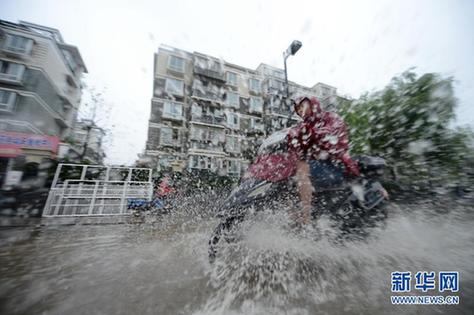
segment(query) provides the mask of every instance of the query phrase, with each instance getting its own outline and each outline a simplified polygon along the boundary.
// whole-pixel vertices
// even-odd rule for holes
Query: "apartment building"
[[[22,21],[16,23],[0,20],[0,175],[4,180],[7,170],[21,169],[20,165],[29,164],[30,168],[41,163],[45,159],[55,158],[58,151],[59,143],[72,135],[72,131],[81,99],[81,76],[87,70],[78,48],[65,42],[58,30],[44,26]]]
[[[170,167],[177,169],[207,169],[223,175],[240,176],[254,155],[254,151],[266,134],[285,127],[289,118],[291,124],[300,119],[291,113],[291,107],[287,105],[285,83],[283,70],[262,63],[257,69],[251,69],[230,63],[218,58],[196,52],[189,52],[162,44],[154,56],[154,85],[146,148],[143,158],[151,162],[151,166],[159,169]],[[290,82],[290,96],[301,95],[312,95],[322,99],[336,94],[336,88],[320,83],[310,88]]]

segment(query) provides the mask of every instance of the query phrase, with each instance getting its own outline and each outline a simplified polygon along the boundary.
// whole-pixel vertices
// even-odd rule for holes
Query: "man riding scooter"
[[[209,259],[212,263],[216,257],[221,239],[232,242],[240,224],[249,214],[265,210],[293,209],[294,202],[300,202],[302,210],[298,212],[297,221],[303,225],[327,213],[340,235],[362,235],[366,226],[370,228],[386,217],[386,212],[383,206],[388,195],[378,179],[383,173],[385,166],[385,160],[376,157],[362,156],[355,162],[348,153],[349,142],[345,124],[338,115],[322,110],[318,101],[313,98],[304,97],[295,100],[295,110],[304,120],[294,127],[276,132],[264,140],[253,163],[249,166],[240,183],[222,203],[216,216],[220,219],[209,240]],[[314,193],[318,195],[312,199]]]
[[[358,164],[348,154],[349,142],[346,126],[341,117],[334,113],[322,110],[317,98],[301,97],[295,100],[294,105],[295,112],[304,120],[300,124],[290,130],[288,137],[288,150],[298,157],[296,164],[296,175],[298,191],[302,208],[302,212],[298,219],[299,223],[307,225],[310,221],[311,215],[312,195],[319,190],[336,187],[342,184],[345,176],[359,176]]]

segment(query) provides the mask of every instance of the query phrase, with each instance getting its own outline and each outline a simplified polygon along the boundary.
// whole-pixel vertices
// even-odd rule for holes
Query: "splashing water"
[[[211,284],[216,290],[198,314],[322,314],[399,312],[399,311],[430,314],[436,311],[459,313],[468,313],[473,304],[471,298],[474,288],[472,272],[474,268],[474,252],[470,246],[474,238],[472,231],[472,213],[457,209],[448,214],[440,215],[426,207],[410,213],[405,209],[394,209],[390,219],[385,226],[374,229],[368,239],[341,244],[333,241],[331,234],[323,233],[325,237],[317,236],[318,241],[314,242],[314,230],[297,237],[268,222],[254,224],[248,232],[243,245],[231,247],[210,273]],[[463,306],[458,307],[442,307],[412,306],[399,309],[390,304],[390,273],[398,270],[415,272],[425,270],[460,270],[462,290],[460,294]],[[320,224],[325,232],[331,232],[328,224]]]
[[[56,226],[52,225],[1,230],[2,245],[0,249],[0,312],[7,314],[33,313],[60,314],[104,313],[109,314],[350,314],[394,313],[431,314],[436,312],[470,314],[473,308],[474,285],[473,214],[469,207],[452,206],[448,213],[440,213],[435,205],[391,206],[389,218],[384,226],[375,228],[367,239],[342,243],[334,241],[330,224],[322,219],[317,228],[296,232],[288,228],[288,217],[284,215],[261,215],[245,223],[242,228],[244,237],[233,245],[224,246],[215,263],[210,266],[207,260],[207,242],[216,223],[207,216],[196,216],[197,206],[145,224]],[[460,272],[460,306],[394,306],[390,304],[390,273],[394,271],[419,271],[456,270]]]

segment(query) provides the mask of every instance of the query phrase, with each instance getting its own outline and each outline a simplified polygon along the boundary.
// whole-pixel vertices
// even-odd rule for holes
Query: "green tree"
[[[394,79],[382,90],[374,93],[361,96],[359,100],[343,102],[339,108],[339,112],[344,118],[349,127],[352,149],[352,153],[364,153],[382,156],[388,160],[390,164],[396,168],[397,173],[413,182],[426,182],[443,181],[447,179],[454,179],[466,173],[467,160],[472,154],[472,131],[468,129],[452,129],[451,126],[455,118],[456,99],[454,95],[453,78],[442,78],[439,74],[428,73],[419,77],[411,69]]]

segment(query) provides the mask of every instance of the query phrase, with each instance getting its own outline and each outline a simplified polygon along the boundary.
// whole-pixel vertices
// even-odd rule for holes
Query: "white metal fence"
[[[43,216],[86,216],[119,215],[129,214],[127,207],[129,199],[139,199],[150,201],[153,194],[153,185],[151,179],[151,169],[135,168],[97,166],[70,164],[60,164],[57,169],[47,201],[43,212]],[[69,173],[63,171],[67,168],[76,168],[75,173],[80,178],[76,179],[64,178],[65,177],[74,177]],[[112,180],[114,172],[123,178]],[[98,177],[94,179],[90,179],[87,177]]]

